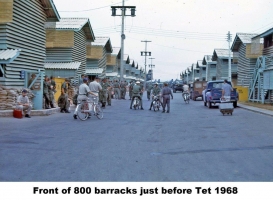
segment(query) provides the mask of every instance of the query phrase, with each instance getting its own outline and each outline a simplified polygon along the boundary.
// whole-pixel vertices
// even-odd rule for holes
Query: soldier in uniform
[[[153,97],[159,95],[160,95],[161,90],[159,86],[158,88],[158,83],[155,83],[154,88],[152,90],[152,102],[151,102],[149,110],[151,110],[153,103]],[[161,104],[163,106],[161,101],[160,101],[160,97],[159,100]]]
[[[109,83],[108,85],[107,80],[105,77],[102,81],[101,86],[102,86],[102,90],[100,91],[101,97],[102,108],[106,108],[105,107],[107,101],[108,91]]]
[[[111,98],[112,92],[112,85],[110,81],[109,82],[109,77],[107,80],[108,87],[107,90],[108,95],[107,96],[107,102],[108,106],[111,106],[111,102],[112,96]]]
[[[132,92],[134,84],[134,83],[132,80],[129,85],[129,95],[130,99],[129,100],[133,99],[132,98]]]
[[[122,81],[121,82],[120,87],[121,95],[121,99],[125,99],[126,91],[126,83]]]
[[[118,81],[116,79],[114,83],[113,82],[114,91],[115,99],[120,99],[120,85]]]
[[[48,76],[46,76],[44,77],[43,86],[43,96],[45,100],[45,109],[49,109],[50,100],[49,95],[49,91],[48,89],[50,85],[49,86],[49,81]]]
[[[152,88],[152,84],[148,84],[147,89],[147,99],[150,100],[151,92]]]
[[[140,84],[141,90],[141,94],[140,92],[141,98],[142,99],[144,91],[144,85],[142,81]]]
[[[36,77],[36,75],[35,74],[31,74],[31,77],[28,82],[28,88],[30,85]],[[30,89],[32,90],[36,89],[34,87],[34,84],[33,84]]]
[[[138,80],[135,85],[133,87],[132,93],[132,97],[131,102],[130,109],[132,109],[132,105],[133,103],[134,97],[138,97],[140,100],[141,111],[142,110],[144,110],[142,104],[142,99],[141,94],[142,90],[141,89],[140,83]]]
[[[65,112],[66,113],[70,113],[69,109],[70,105],[69,101],[68,100],[68,96],[67,91],[68,93],[68,88],[67,84],[68,84],[70,80],[66,78],[65,80],[66,81],[62,83],[61,88],[61,94],[59,98],[58,99],[58,106],[60,107],[60,111],[61,113]]]
[[[51,108],[55,108],[53,101],[54,103],[54,93],[56,88],[56,84],[54,80],[53,81],[53,76],[51,76],[49,82],[48,87],[49,99]]]
[[[170,96],[171,96],[173,100],[173,95],[171,90],[168,86],[168,83],[166,83],[168,82],[164,83],[164,86],[162,90],[163,104],[163,109],[162,113],[165,113],[165,108],[167,104],[167,113],[171,112],[170,111]]]

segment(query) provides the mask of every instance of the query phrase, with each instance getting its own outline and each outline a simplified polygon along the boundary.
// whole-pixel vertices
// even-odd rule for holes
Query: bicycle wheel
[[[186,97],[186,103],[189,103],[190,99],[188,94]]]
[[[82,102],[78,105],[77,116],[78,116],[80,120],[85,121],[88,117],[89,113],[84,111],[87,110],[88,110],[88,103],[86,102]]]
[[[94,111],[96,116],[98,119],[102,119],[103,117],[103,111],[101,107],[97,105],[94,106]]]

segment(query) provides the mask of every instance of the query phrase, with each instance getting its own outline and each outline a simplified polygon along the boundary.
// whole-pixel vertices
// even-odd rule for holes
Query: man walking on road
[[[148,101],[150,101],[151,91],[153,87],[152,88],[152,83],[150,83],[149,85],[148,83],[147,90],[147,97]]]
[[[114,91],[115,99],[120,99],[120,85],[116,79],[114,83],[113,82]]]
[[[233,91],[233,89],[230,84],[228,84],[226,79],[225,78],[222,88],[222,98],[226,99],[224,100],[226,101],[230,101],[231,91]]]
[[[171,112],[170,111],[170,96],[171,96],[173,100],[173,95],[171,90],[168,86],[168,83],[164,83],[164,86],[162,90],[163,104],[163,109],[162,113],[165,113],[165,108],[167,103],[167,113]]]
[[[132,80],[129,85],[129,95],[130,99],[129,100],[133,99],[132,98],[132,92],[134,84],[134,83]]]
[[[65,112],[66,113],[70,113],[69,109],[70,105],[70,103],[68,99],[68,93],[67,95],[68,90],[68,86],[66,85],[71,81],[67,78],[66,77],[65,82],[62,83],[61,88],[61,94],[58,99],[58,106],[60,107],[60,111],[61,113]]]
[[[121,95],[120,99],[121,97],[121,99],[125,99],[126,91],[126,83],[125,82],[121,81],[120,87]]]
[[[98,92],[102,90],[102,86],[100,85],[99,80],[100,80],[98,76],[96,76],[94,81],[93,81],[89,84],[89,88],[90,90],[94,95],[91,94],[90,97],[93,102],[93,97],[98,97],[99,94],[100,93]],[[98,103],[98,98],[95,100],[97,100],[96,103]]]

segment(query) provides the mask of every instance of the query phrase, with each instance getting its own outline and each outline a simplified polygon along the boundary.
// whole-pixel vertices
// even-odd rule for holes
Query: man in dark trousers
[[[132,108],[132,106],[134,98],[135,97],[139,98],[140,102],[141,110],[143,110],[142,101],[141,92],[142,92],[140,84],[139,80],[138,82],[137,80],[136,85],[133,86],[132,95],[131,103],[130,108],[131,110]]]
[[[170,111],[170,96],[171,96],[173,100],[173,95],[171,90],[168,86],[168,82],[167,84],[165,81],[164,86],[162,90],[163,104],[163,109],[162,113],[165,113],[165,108],[167,103],[167,113],[171,112]]]

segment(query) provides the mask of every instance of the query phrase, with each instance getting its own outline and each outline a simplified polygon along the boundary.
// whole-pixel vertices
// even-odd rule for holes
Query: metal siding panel
[[[72,62],[72,48],[47,48],[46,51],[46,58],[45,62]]]
[[[46,20],[46,16],[44,11],[41,5],[40,1],[26,1],[14,0],[13,21],[12,23],[8,23],[6,27],[6,48],[13,49],[21,49],[21,53],[12,63],[7,65],[6,75],[6,79],[4,81],[0,80],[0,84],[11,86],[16,86],[23,87],[24,81],[20,79],[20,70],[44,70],[45,48],[45,31],[44,24]]]
[[[248,87],[250,83],[255,66],[256,62],[256,59],[250,59],[245,57],[246,51],[246,46],[241,44],[239,48],[238,68],[238,79],[237,84],[241,86],[245,86]]]
[[[73,62],[81,62],[81,64],[79,68],[77,73],[78,77],[75,77],[76,81],[76,83],[81,75],[86,73],[86,38],[85,34],[83,30],[79,30],[81,31],[75,32],[74,37],[74,46],[72,49],[72,58]]]

